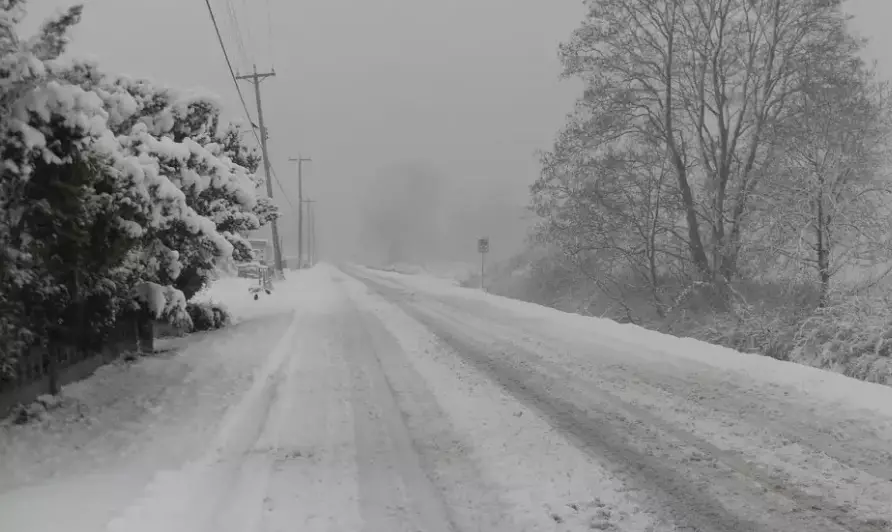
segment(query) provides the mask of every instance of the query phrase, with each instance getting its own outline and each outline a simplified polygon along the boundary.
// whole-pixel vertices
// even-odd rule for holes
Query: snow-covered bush
[[[221,106],[212,99],[163,88],[146,81],[104,75],[94,63],[61,60],[69,29],[80,20],[81,7],[73,7],[45,23],[33,38],[21,39],[16,30],[24,15],[24,1],[0,0],[0,315],[0,373],[9,373],[15,355],[30,346],[61,342],[87,347],[99,344],[120,313],[141,310],[144,315],[183,324],[191,321],[185,302],[212,279],[214,263],[231,257],[250,258],[251,250],[243,236],[279,215],[274,205],[257,197],[257,152],[242,143],[237,127],[220,123]]]
[[[129,153],[157,161],[160,171],[183,194],[183,203],[196,214],[194,219],[181,219],[157,232],[159,243],[165,249],[178,251],[177,261],[180,267],[168,280],[189,300],[211,280],[217,262],[231,256],[236,260],[243,261],[252,259],[251,247],[242,235],[258,229],[278,216],[278,211],[267,198],[257,198],[257,189],[263,183],[255,174],[259,159],[256,151],[242,142],[241,133],[235,125],[221,123],[221,106],[213,98],[154,85],[147,81],[101,75],[93,65],[81,64],[72,69],[70,77],[97,92],[110,107],[121,101],[133,101],[125,110],[112,114],[111,126]]]
[[[61,81],[55,75],[57,59],[64,48],[66,30],[80,19],[80,8],[73,8],[46,23],[35,37],[23,41],[14,31],[23,14],[23,2],[0,3],[0,114],[0,159],[3,163],[0,179],[0,351],[5,357],[2,367],[12,369],[11,359],[28,346],[50,342],[65,337],[72,342],[90,344],[81,331],[102,330],[113,321],[122,288],[114,282],[114,270],[123,264],[133,240],[127,228],[130,208],[121,202],[121,171],[113,167],[114,137],[105,125],[105,112],[97,95]],[[125,170],[135,172],[142,169],[135,161]]]
[[[804,321],[796,331],[790,356],[791,360],[836,371],[858,379],[892,385],[892,294],[873,297],[849,297],[836,304],[820,309]]]
[[[221,304],[217,303],[203,301],[201,302],[191,302],[186,306],[192,323],[192,331],[203,331],[219,329],[230,324],[232,320],[232,316],[226,307]]]
[[[782,309],[758,310],[751,308],[742,308],[736,312],[716,313],[708,320],[698,319],[698,323],[689,329],[689,334],[695,338],[734,349],[742,352],[760,354],[781,360],[789,360],[796,328],[800,320],[795,309]]]

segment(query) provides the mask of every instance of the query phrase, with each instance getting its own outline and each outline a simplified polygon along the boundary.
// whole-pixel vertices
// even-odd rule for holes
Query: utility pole
[[[289,158],[289,161],[296,162],[298,167],[298,212],[298,267],[303,268],[303,232],[303,202],[304,204],[302,188],[302,162],[311,162],[312,158],[303,158],[299,154],[297,158]]]
[[[315,265],[317,260],[315,221],[315,212],[314,205],[317,201],[308,199],[303,202],[307,203],[308,211],[308,260],[311,265]]]
[[[255,64],[253,70],[253,74],[240,76],[236,76],[237,79],[246,80],[253,84],[255,89],[256,101],[258,116],[258,126],[260,130],[260,140],[263,159],[267,193],[269,198],[273,199],[273,191],[271,179],[270,161],[267,146],[267,131],[265,127],[261,101],[260,83],[265,79],[276,75],[274,70],[268,73],[258,73]],[[277,272],[283,272],[282,261],[282,257],[279,238],[277,221],[274,219],[271,223],[274,254],[275,268]]]
[[[313,266],[318,262],[317,247],[316,220],[315,222],[315,201],[311,204],[310,215],[311,237],[312,253],[311,258]]]

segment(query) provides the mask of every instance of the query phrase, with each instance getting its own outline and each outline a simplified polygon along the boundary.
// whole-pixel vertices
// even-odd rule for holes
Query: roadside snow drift
[[[828,371],[758,355],[744,353],[691,338],[681,338],[653,331],[631,324],[621,324],[611,320],[577,315],[472,289],[459,287],[436,277],[427,275],[404,275],[360,268],[374,276],[396,280],[400,283],[427,293],[473,302],[483,311],[497,313],[501,309],[548,326],[557,333],[582,341],[586,340],[609,345],[634,357],[650,359],[662,363],[670,363],[674,360],[702,364],[726,371],[743,374],[753,380],[792,387],[806,393],[818,402],[814,405],[864,414],[873,412],[885,417],[892,417],[892,387],[861,381]]]
[[[247,290],[251,280],[224,277],[200,297],[220,302],[232,311],[236,323],[224,329],[161,341],[162,352],[131,362],[122,361],[100,368],[91,378],[63,387],[61,405],[40,422],[22,426],[0,423],[0,530],[22,532],[99,532],[121,513],[155,476],[152,490],[161,485],[164,497],[176,497],[191,489],[199,489],[185,472],[195,465],[179,470],[186,463],[204,463],[240,442],[239,438],[262,420],[252,421],[266,399],[260,392],[286,354],[280,343],[292,332],[297,308],[319,306],[318,286],[327,287],[327,275],[320,271],[291,272],[286,281],[277,282],[271,295],[263,294],[256,302]],[[137,530],[131,522],[127,532]]]

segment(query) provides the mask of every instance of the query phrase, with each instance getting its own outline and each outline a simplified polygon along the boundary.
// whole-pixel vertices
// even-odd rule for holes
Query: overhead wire
[[[246,41],[249,43],[255,42],[254,41],[252,33],[252,28],[251,19],[246,16],[247,23],[244,27],[244,33],[246,37]],[[243,13],[252,13],[253,11],[252,6],[248,5],[248,0],[242,0],[241,4],[243,8]]]
[[[296,213],[296,209],[291,201],[285,192],[280,182],[275,173],[275,170],[270,166],[270,170],[274,180],[286,201],[292,209],[292,213]]]
[[[268,39],[269,54],[272,67],[275,68],[274,40],[274,29],[273,22],[272,9],[270,0],[266,0]]]
[[[241,104],[250,124],[253,126],[253,120],[251,116],[241,88],[239,84],[228,53],[225,46],[210,0],[205,0],[214,29],[232,80],[235,86]],[[259,144],[260,140],[256,131],[252,127],[252,131]]]
[[[235,38],[236,45],[241,53],[245,68],[246,67],[253,63],[246,47],[239,22],[239,18],[234,7],[232,0],[225,0],[230,22]]]
[[[232,80],[236,90],[243,109],[251,127],[251,131],[260,146],[261,140],[256,130],[248,107],[234,70],[227,50],[212,6],[209,0],[205,0],[214,29]],[[276,183],[293,212],[297,211],[286,193],[275,173],[274,168],[270,164],[270,176],[274,181]]]

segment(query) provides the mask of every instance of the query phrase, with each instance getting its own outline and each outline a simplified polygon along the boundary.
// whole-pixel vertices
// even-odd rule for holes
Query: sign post
[[[484,284],[485,268],[485,257],[489,250],[489,240],[487,236],[482,238],[478,239],[478,251],[481,255],[481,263],[480,286],[481,290],[485,290]]]

